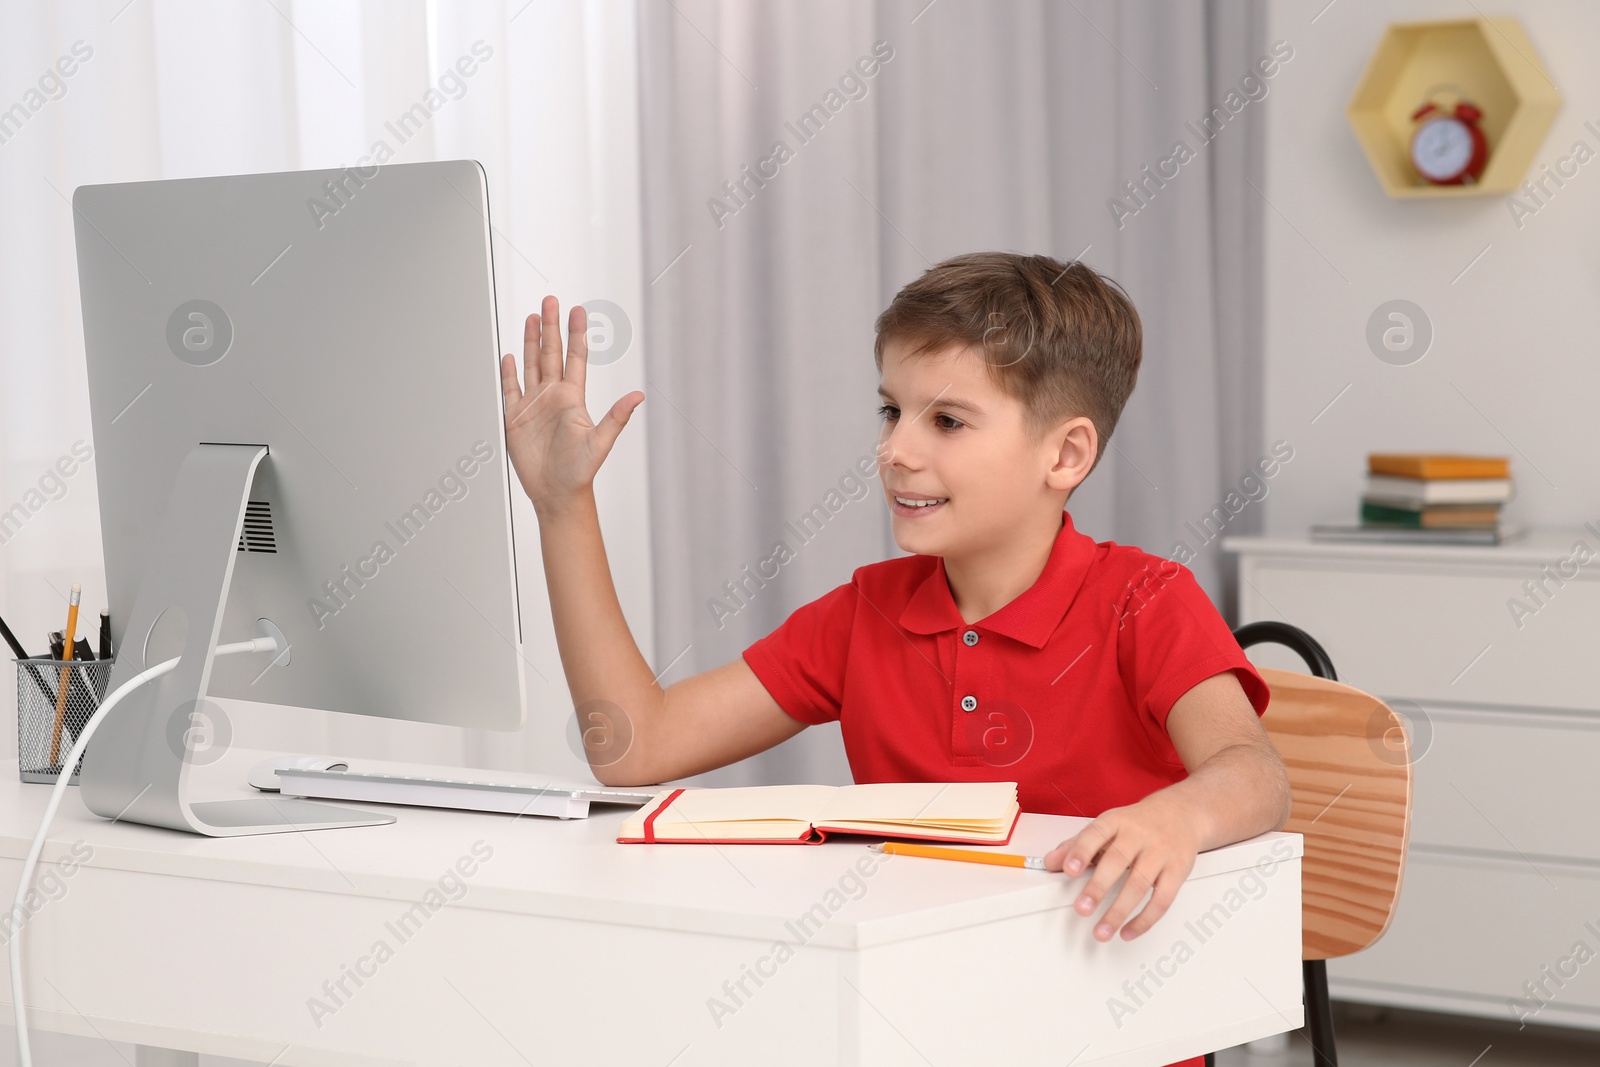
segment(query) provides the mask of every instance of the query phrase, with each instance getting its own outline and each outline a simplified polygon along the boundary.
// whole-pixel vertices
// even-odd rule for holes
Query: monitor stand
[[[187,624],[181,660],[173,670],[133,690],[108,712],[85,750],[79,777],[80,795],[89,809],[100,816],[219,837],[393,823],[393,815],[279,797],[192,801],[184,794],[192,753],[191,715],[204,704],[250,489],[258,463],[269,453],[266,445],[200,443],[184,459],[159,535],[151,541],[151,552],[112,673],[109,693],[155,664],[146,661],[148,640],[158,621],[168,612]]]

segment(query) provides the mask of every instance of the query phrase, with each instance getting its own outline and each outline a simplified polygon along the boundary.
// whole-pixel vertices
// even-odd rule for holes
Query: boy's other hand
[[[1120,876],[1128,871],[1127,881],[1094,930],[1095,940],[1106,942],[1121,928],[1123,940],[1130,940],[1145,932],[1164,915],[1192,869],[1198,852],[1199,833],[1183,810],[1155,794],[1135,804],[1107,810],[1076,835],[1045,854],[1046,869],[1076,876],[1090,866],[1095,870],[1074,907],[1080,915],[1091,916]],[[1155,889],[1150,900],[1131,922],[1124,923],[1153,885]]]
[[[530,315],[525,322],[523,384],[519,386],[514,355],[506,353],[501,362],[508,453],[522,486],[537,510],[559,507],[592,485],[594,477],[632,413],[645,397],[637,390],[616,401],[597,426],[586,410],[587,324],[585,309],[574,305],[569,315],[567,351],[563,368],[558,301],[553,295],[544,297],[540,315]]]

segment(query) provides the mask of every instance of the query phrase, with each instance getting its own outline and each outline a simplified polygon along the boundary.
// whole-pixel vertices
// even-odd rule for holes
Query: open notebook
[[[989,844],[1008,844],[1020,812],[1015,782],[973,782],[965,783],[887,783],[844,786],[800,785],[723,788],[681,788],[665,791],[624,820],[617,841],[625,843],[821,843],[829,833],[863,834],[872,836]]]

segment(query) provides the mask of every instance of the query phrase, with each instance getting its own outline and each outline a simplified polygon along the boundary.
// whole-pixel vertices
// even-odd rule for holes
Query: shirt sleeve
[[[858,600],[854,583],[848,583],[795,610],[778,628],[743,651],[743,658],[779,706],[792,717],[811,726],[839,720],[851,634]]]
[[[1174,703],[1199,682],[1225,671],[1233,670],[1258,717],[1266,711],[1270,695],[1268,687],[1235,640],[1222,617],[1188,569],[1170,560],[1160,559],[1137,576],[1119,607],[1118,652],[1120,672],[1132,703],[1165,730],[1167,717]]]

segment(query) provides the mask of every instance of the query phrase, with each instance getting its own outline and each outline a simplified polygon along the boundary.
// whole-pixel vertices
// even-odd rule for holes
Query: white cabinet
[[[1335,998],[1600,1030],[1600,536],[1587,528],[1535,531],[1519,542],[1491,548],[1315,543],[1304,539],[1230,538],[1223,547],[1239,554],[1239,622],[1280,619],[1306,630],[1325,647],[1341,680],[1383,698],[1408,721],[1414,752],[1414,811],[1407,868],[1395,920],[1380,942],[1366,951],[1327,964]],[[1297,658],[1278,647],[1260,646],[1249,651],[1258,664],[1304,670]]]

